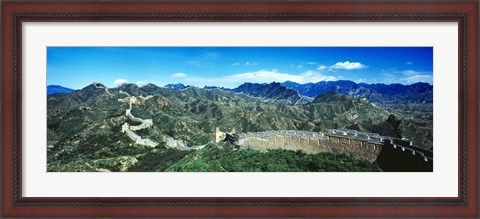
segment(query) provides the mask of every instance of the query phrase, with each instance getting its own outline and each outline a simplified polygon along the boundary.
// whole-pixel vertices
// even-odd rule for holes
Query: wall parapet
[[[406,139],[399,139],[394,137],[388,136],[383,136],[376,133],[360,132],[355,130],[341,129],[327,129],[327,136],[333,136],[346,138],[357,139],[365,139],[372,143],[385,145],[383,146],[388,147],[392,147],[395,149],[399,149],[403,152],[408,151],[414,156],[421,155],[426,162],[433,160],[433,152],[420,147],[413,144],[413,141]]]
[[[324,137],[324,133],[320,132],[301,131],[299,130],[279,130],[277,131],[273,131],[255,132],[239,133],[238,136],[240,138],[248,138],[253,137],[266,139],[272,136],[297,136],[307,138],[323,139]]]
[[[407,139],[400,139],[389,136],[383,136],[377,133],[363,132],[355,130],[343,129],[327,129],[326,133],[320,132],[315,132],[296,130],[280,130],[274,131],[252,132],[241,133],[237,134],[239,140],[235,143],[241,148],[244,147],[261,150],[282,148],[292,150],[303,150],[309,153],[329,152],[344,153],[348,153],[368,160],[372,162],[375,161],[383,147],[393,148],[409,154],[414,157],[419,156],[426,162],[431,162],[433,159],[433,152],[422,148],[413,144],[413,142]],[[217,132],[216,140],[220,141],[223,135],[218,135],[219,131],[217,127],[216,134]]]

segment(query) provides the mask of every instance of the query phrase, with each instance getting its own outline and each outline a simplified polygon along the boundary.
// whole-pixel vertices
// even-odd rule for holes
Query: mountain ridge
[[[341,94],[358,98],[365,98],[369,101],[381,104],[398,103],[433,103],[433,85],[421,82],[409,85],[395,84],[383,84],[379,83],[375,84],[357,83],[347,80],[339,80],[337,81],[322,81],[315,83],[300,84],[295,82],[289,81],[283,82],[282,85],[298,91],[302,95],[314,97],[327,92],[335,91]]]
[[[253,96],[258,97],[266,98],[278,101],[282,101],[288,104],[304,104],[310,102],[307,98],[303,97],[299,92],[295,90],[282,85],[277,82],[259,84],[257,83],[250,83],[246,82],[236,88],[230,90],[233,91],[243,93]]]
[[[374,83],[370,84],[364,83],[358,83],[348,80],[340,80],[336,81],[321,81],[314,83],[308,83],[302,84],[290,81],[266,83],[256,83],[246,82],[235,88],[226,88],[215,86],[204,86],[203,89],[214,89],[244,93],[252,96],[265,98],[289,104],[305,104],[310,102],[317,96],[327,92],[335,91],[340,94],[358,98],[365,98],[369,101],[380,104],[401,104],[405,103],[422,104],[426,103],[430,105],[433,101],[433,85],[422,82],[418,82],[411,85]],[[69,93],[75,90],[57,85],[50,85],[47,87],[48,95],[55,93]],[[186,85],[180,83],[175,84],[168,84],[163,87],[173,89],[182,90],[196,86]],[[135,84],[122,84],[117,88],[129,90]]]
[[[73,89],[69,88],[58,85],[48,85],[47,88],[47,95],[50,95],[58,93],[70,93],[76,91]]]

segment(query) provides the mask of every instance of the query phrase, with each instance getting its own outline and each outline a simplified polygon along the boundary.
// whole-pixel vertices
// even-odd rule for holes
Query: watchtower
[[[226,136],[226,133],[225,132],[221,132],[218,127],[217,127],[215,131],[215,142],[217,143],[224,140]]]

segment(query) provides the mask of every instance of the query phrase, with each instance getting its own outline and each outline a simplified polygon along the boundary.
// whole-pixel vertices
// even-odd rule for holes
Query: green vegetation
[[[181,159],[191,152],[187,151],[183,151],[172,149],[154,149],[141,157],[137,163],[129,168],[128,171],[133,172],[161,172],[165,171],[168,167],[172,166],[176,162]]]
[[[193,152],[166,170],[168,171],[191,172],[376,172],[381,171],[377,165],[364,160],[360,160],[349,155],[328,153],[310,154],[306,154],[300,151],[276,150],[269,150],[265,152],[247,149],[243,150],[232,150],[225,147],[221,151],[211,144],[199,151]]]

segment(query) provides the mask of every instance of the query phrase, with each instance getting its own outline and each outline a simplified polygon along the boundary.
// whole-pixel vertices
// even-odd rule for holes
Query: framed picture
[[[417,216],[478,217],[478,1],[400,2],[380,2],[276,1],[242,2],[226,1],[144,2],[112,1],[36,2],[2,1],[2,83],[1,87],[2,195],[2,217],[47,216],[111,217],[118,216],[364,216]]]

